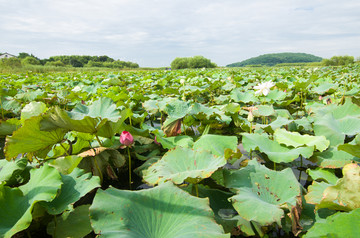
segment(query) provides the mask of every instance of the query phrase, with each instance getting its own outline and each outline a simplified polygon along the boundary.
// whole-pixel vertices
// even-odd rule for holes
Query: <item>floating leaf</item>
[[[54,220],[48,224],[47,231],[48,234],[58,238],[69,238],[67,237],[76,238],[80,238],[84,237],[92,231],[89,215],[89,209],[90,205],[84,205],[76,207],[74,210],[64,212],[63,214],[56,219],[56,224]]]
[[[62,129],[58,129],[50,131],[40,131],[40,121],[42,120],[42,116],[37,116],[29,119],[25,121],[23,126],[13,133],[13,135],[6,138],[5,151],[5,155],[8,160],[14,158],[20,154],[29,153],[34,153],[43,158],[50,150],[52,146],[62,141],[66,132]]]
[[[301,135],[300,133],[296,132],[290,132],[284,129],[277,129],[276,131],[275,129],[274,137],[277,142],[281,144],[285,144],[287,146],[292,146],[296,148],[306,145],[309,146],[315,146],[316,149],[320,151],[324,151],[330,145],[330,141],[326,140],[327,139],[323,136],[319,136]]]
[[[243,138],[242,140],[245,151],[255,150],[257,149],[261,152],[265,153],[271,161],[278,163],[284,162],[287,163],[292,161],[299,157],[299,155],[303,155],[305,158],[309,158],[313,153],[314,147],[311,146],[307,147],[301,147],[293,149],[290,149],[284,146],[283,146],[276,142],[271,140],[264,134],[254,134],[242,133]]]
[[[10,188],[6,186],[0,185],[0,237],[11,237],[18,232],[27,228],[30,224],[32,220],[32,210],[35,204],[40,201],[50,201],[54,199],[62,184],[60,175],[55,168],[50,167],[45,164],[45,165],[38,169],[33,169],[30,171],[31,175],[29,182],[17,188]]]
[[[224,153],[226,149],[231,149],[232,151],[236,151],[238,143],[237,137],[235,136],[229,136],[215,135],[208,134],[201,136],[194,144],[193,149],[198,150],[206,150],[210,152],[215,155],[222,156],[224,156]]]
[[[169,182],[153,188],[144,190],[136,191],[119,190],[114,188],[110,188],[106,190],[98,190],[90,209],[91,223],[96,233],[103,237],[134,237],[145,238],[150,237],[163,238],[171,236],[175,238],[180,237],[230,237],[230,234],[224,234],[221,226],[215,223],[214,219],[214,215],[208,204],[208,199],[195,198]]]
[[[326,220],[322,222],[318,222],[314,224],[314,226],[302,237],[307,238],[330,237],[357,237],[360,233],[360,209],[356,209],[351,212],[347,213],[341,213],[339,212],[326,218]]]
[[[307,173],[310,175],[313,180],[326,180],[324,181],[330,184],[334,184],[333,185],[337,183],[338,178],[334,173],[334,171],[328,169],[318,168],[316,169],[307,169]]]
[[[175,149],[167,152],[163,157],[163,158],[154,164],[145,171],[143,171],[144,175],[144,180],[151,184],[156,184],[164,182],[170,180],[176,184],[180,184],[184,182],[185,179],[189,178],[198,179],[202,179],[210,177],[212,173],[216,171],[220,167],[224,166],[227,162],[223,156],[220,157],[212,154],[206,151],[199,151],[187,148],[177,147]]]
[[[100,179],[96,176],[92,177],[91,173],[87,173],[85,174],[83,170],[76,167],[71,174],[67,175],[61,175],[63,183],[60,193],[55,199],[50,202],[41,204],[46,208],[48,213],[52,215],[60,214],[67,209],[70,210],[70,205],[74,203],[93,189],[100,186]]]
[[[281,225],[281,219],[284,215],[283,207],[287,207],[289,209],[297,205],[297,199],[300,195],[300,186],[291,169],[288,168],[280,172],[267,169],[266,167],[261,165],[255,160],[251,160],[245,168],[232,172],[225,176],[225,187],[236,188],[237,194],[230,198],[234,207],[241,217],[249,221],[254,221],[264,226],[269,225],[275,222],[279,225]]]
[[[338,151],[335,147],[331,147],[325,151],[321,152],[316,152],[313,154],[315,155],[310,158],[310,160],[318,164],[320,167],[325,168],[341,168],[345,166],[345,165],[353,162],[354,161],[360,162],[360,158],[354,156],[344,151]]]
[[[29,104],[25,105],[25,106],[21,111],[21,121],[23,121],[32,117],[33,116],[37,116],[43,113],[47,110],[46,104],[42,102],[30,102]]]

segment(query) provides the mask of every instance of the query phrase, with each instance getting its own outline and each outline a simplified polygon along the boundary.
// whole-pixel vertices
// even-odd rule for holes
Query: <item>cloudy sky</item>
[[[67,0],[0,0],[0,52],[7,52],[16,55],[20,52],[31,53],[40,58],[46,58],[57,55],[107,55],[115,59],[137,62],[142,67],[168,66],[175,57],[183,57],[202,55],[221,66],[240,61],[266,53],[291,52],[309,53],[326,58],[336,55],[345,55],[360,56],[360,0],[206,0]]]

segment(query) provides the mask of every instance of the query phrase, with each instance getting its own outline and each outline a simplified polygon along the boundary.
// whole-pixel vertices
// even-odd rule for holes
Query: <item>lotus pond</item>
[[[360,65],[331,68],[258,68],[164,71],[132,71],[109,73],[92,72],[88,73],[0,74],[0,152],[0,237],[134,237],[138,238],[195,237],[357,237],[360,232]]]

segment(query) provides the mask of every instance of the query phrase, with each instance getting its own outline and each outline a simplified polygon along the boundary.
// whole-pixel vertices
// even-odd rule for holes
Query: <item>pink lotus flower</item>
[[[121,143],[126,146],[131,146],[134,142],[133,136],[132,136],[130,132],[126,131],[123,131],[120,136],[120,143]]]

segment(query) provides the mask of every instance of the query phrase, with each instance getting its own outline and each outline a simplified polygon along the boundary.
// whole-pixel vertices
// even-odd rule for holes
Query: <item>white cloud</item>
[[[6,51],[11,53],[28,52],[43,58],[58,54],[71,54],[106,55],[118,59],[133,59],[142,66],[160,66],[169,65],[172,59],[178,56],[204,55],[219,65],[224,65],[266,53],[289,51],[310,53],[324,57],[330,57],[336,54],[344,54],[360,56],[360,32],[360,2],[356,0],[337,1],[333,0],[275,0],[271,1],[261,0],[226,0],[222,1],[208,0],[191,1],[187,0],[86,0],[55,0],[51,1],[41,0],[18,0],[12,1],[0,0],[0,40],[1,52]]]

